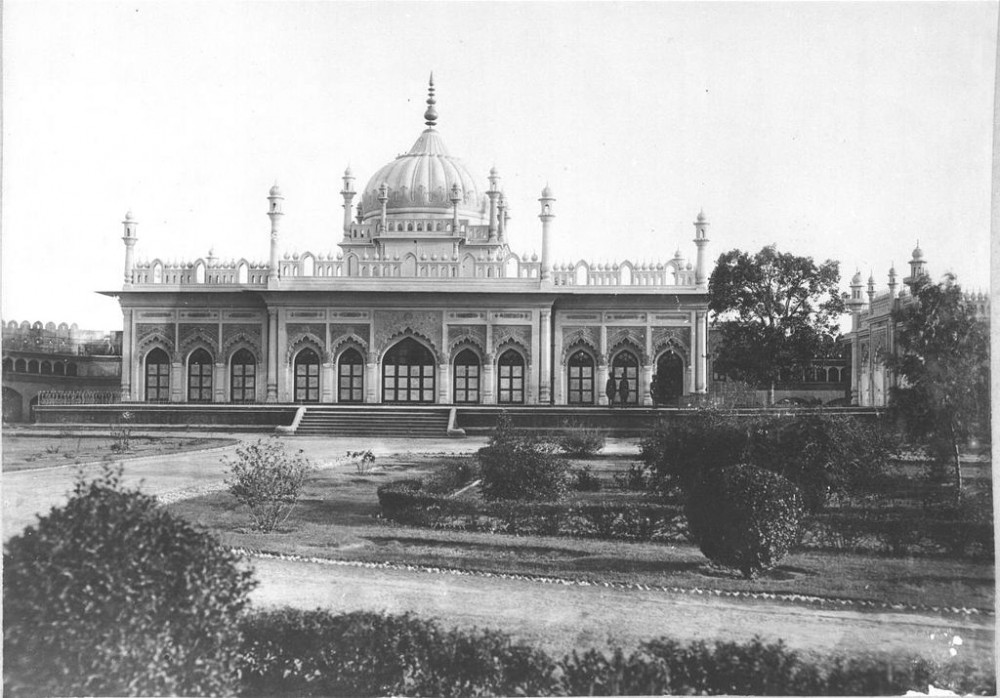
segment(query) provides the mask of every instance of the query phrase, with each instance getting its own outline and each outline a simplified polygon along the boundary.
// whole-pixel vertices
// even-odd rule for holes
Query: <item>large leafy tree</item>
[[[778,252],[776,245],[770,245],[753,254],[735,249],[720,255],[709,283],[709,308],[715,314],[713,324],[720,331],[721,340],[714,362],[715,370],[730,377],[773,389],[782,369],[807,366],[814,358],[833,355],[839,327],[839,318],[846,306],[839,289],[839,262],[830,259],[819,265],[810,257]]]
[[[893,319],[897,323],[896,354],[887,358],[887,364],[903,380],[890,393],[891,404],[912,438],[928,446],[939,463],[952,463],[956,496],[960,500],[962,491],[961,450],[969,438],[987,433],[989,426],[989,330],[987,324],[977,319],[975,306],[967,300],[954,275],[949,274],[937,285],[921,275],[912,286],[914,302],[905,304],[893,312]]]

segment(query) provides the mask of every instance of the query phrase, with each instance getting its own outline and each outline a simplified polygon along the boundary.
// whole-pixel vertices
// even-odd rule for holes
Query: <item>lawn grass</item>
[[[381,458],[375,471],[361,475],[348,465],[336,465],[315,471],[295,511],[279,531],[264,535],[250,530],[248,516],[227,492],[217,492],[170,505],[172,510],[215,531],[226,544],[275,552],[345,560],[380,561],[649,585],[795,594],[936,606],[994,608],[994,565],[939,557],[896,558],[849,553],[802,551],[790,554],[779,567],[750,582],[733,573],[711,566],[694,545],[627,542],[434,530],[402,526],[380,519],[376,490],[379,485],[395,479],[426,476],[449,460],[463,457],[411,455]],[[618,496],[611,483],[614,472],[623,472],[633,460],[621,457],[574,462],[574,466],[586,464],[604,480],[605,492],[579,496]]]
[[[41,435],[3,435],[3,471],[8,472],[96,462],[111,462],[128,458],[175,453],[229,445],[237,443],[237,439],[189,437],[161,437],[133,436],[130,440],[130,449],[127,453],[113,452],[111,448],[113,440],[110,436],[72,436],[53,433]]]

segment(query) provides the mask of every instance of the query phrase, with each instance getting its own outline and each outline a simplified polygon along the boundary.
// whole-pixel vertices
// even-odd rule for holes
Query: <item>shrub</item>
[[[289,455],[280,441],[272,438],[237,447],[235,459],[224,458],[223,463],[228,469],[227,485],[231,494],[242,504],[248,507],[253,527],[264,533],[270,532],[287,519],[297,502],[311,466],[300,450],[293,455]]]
[[[110,427],[112,442],[110,445],[110,451],[117,453],[128,453],[131,449],[131,436],[134,417],[133,413],[128,411],[123,411],[119,417],[112,420]]]
[[[367,474],[373,470],[375,463],[375,456],[370,449],[363,451],[346,451],[346,457],[355,464],[357,474]]]
[[[685,507],[690,533],[705,556],[718,564],[738,570],[749,580],[774,566],[799,539],[802,512],[801,498],[797,486],[780,476],[753,466],[741,465],[709,472],[690,493]]]
[[[553,663],[544,652],[511,641],[507,634],[491,631],[444,631],[433,621],[420,619],[408,614],[395,616],[363,612],[335,616],[323,611],[282,610],[256,613],[244,622],[243,696],[317,696],[340,695],[363,696],[401,695],[406,696],[541,695],[553,693]]]
[[[554,440],[560,450],[568,455],[580,458],[593,457],[605,447],[606,439],[604,431],[593,428],[589,428],[578,422],[567,421],[563,422],[561,428],[554,436]]]
[[[566,478],[567,464],[563,459],[554,457],[552,445],[541,441],[528,434],[513,429],[508,414],[501,413],[497,426],[492,435],[489,444],[478,451],[477,456],[480,465],[482,482],[481,493],[488,500],[557,500],[565,494],[567,485]]]
[[[424,490],[436,494],[449,494],[472,482],[479,477],[479,473],[476,462],[472,460],[449,460],[440,467],[424,482]]]
[[[833,493],[845,494],[859,492],[869,488],[886,469],[895,445],[879,424],[826,413],[802,411],[791,413],[738,416],[716,410],[703,410],[689,417],[659,424],[641,443],[641,453],[644,461],[654,473],[672,487],[687,491],[697,484],[708,471],[744,463],[771,471],[790,480],[800,487],[806,507],[812,512],[819,511]]]
[[[601,490],[602,484],[601,479],[593,474],[589,465],[585,467],[572,471],[572,488],[578,491],[589,492],[596,492]]]
[[[51,512],[8,542],[4,556],[4,679],[6,695],[214,695],[232,693],[235,687],[239,637],[238,621],[254,583],[250,572],[240,568],[240,557],[221,546],[214,537],[165,511],[152,496],[122,488],[120,468],[106,467],[101,477],[89,482],[78,480],[67,503]]]

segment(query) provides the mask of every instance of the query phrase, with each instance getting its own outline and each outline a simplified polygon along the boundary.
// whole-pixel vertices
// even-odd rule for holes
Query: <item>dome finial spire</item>
[[[433,72],[431,71],[429,80],[428,95],[426,102],[428,106],[424,114],[425,122],[428,128],[432,128],[436,125],[437,115],[435,107],[436,101],[434,97],[435,89],[434,87]]]

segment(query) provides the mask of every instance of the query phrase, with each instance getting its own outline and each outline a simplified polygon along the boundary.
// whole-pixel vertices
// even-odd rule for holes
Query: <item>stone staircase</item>
[[[442,438],[447,436],[450,407],[417,407],[391,406],[353,407],[332,405],[328,406],[308,406],[294,434],[299,435],[368,436],[407,438]]]

